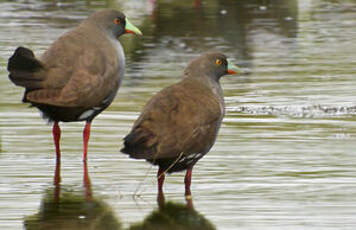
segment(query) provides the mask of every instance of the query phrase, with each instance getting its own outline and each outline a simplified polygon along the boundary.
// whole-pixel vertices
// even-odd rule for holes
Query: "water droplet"
[[[180,44],[179,42],[179,47],[184,48],[186,47],[186,44],[182,42]]]
[[[219,12],[223,15],[227,14],[227,10],[224,9]]]
[[[259,9],[263,11],[266,10],[267,10],[267,6],[260,6]]]

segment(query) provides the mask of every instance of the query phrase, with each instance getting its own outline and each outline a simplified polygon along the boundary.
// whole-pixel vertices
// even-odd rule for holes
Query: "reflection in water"
[[[162,187],[165,176],[165,174],[163,171],[159,170],[158,171],[157,175],[158,181],[158,185],[157,202],[159,207],[164,207],[165,203],[165,196]],[[187,203],[186,206],[193,209],[193,198],[191,193],[190,186],[185,185],[185,199]],[[185,177],[185,184],[187,179]],[[190,174],[191,176],[191,171]],[[190,182],[189,183],[190,185]]]
[[[131,226],[128,230],[216,230],[215,226],[201,214],[196,211],[195,209],[182,204],[179,204],[171,202],[167,202],[165,203],[159,204],[159,208],[147,216],[142,223],[138,223]]]
[[[241,53],[242,55],[235,58],[252,59],[255,54],[256,50],[254,50],[257,41],[265,40],[260,43],[263,44],[272,40],[275,42],[281,43],[278,52],[286,52],[280,48],[290,49],[290,44],[297,36],[297,8],[297,0],[272,0],[245,0],[241,1],[227,0],[219,0],[216,15],[216,19],[217,23],[216,28],[216,33],[221,35],[229,43],[229,47],[235,50],[235,55]],[[283,44],[283,41],[288,41],[288,44]],[[228,21],[234,23],[225,23]]]
[[[27,217],[25,219],[24,225],[26,230],[53,229],[64,229],[68,230],[75,229],[94,229],[98,230],[103,229],[121,229],[121,223],[116,218],[114,213],[106,203],[99,199],[95,198],[88,200],[82,194],[68,190],[62,191],[58,201],[55,200],[56,192],[52,189],[48,189],[45,194],[38,213]]]
[[[114,212],[111,207],[102,200],[92,195],[91,183],[86,162],[84,162],[84,166],[83,188],[81,192],[70,187],[62,187],[57,179],[60,169],[60,165],[57,165],[54,177],[54,187],[48,188],[43,197],[39,212],[33,215],[27,216],[24,221],[24,226],[26,230],[61,230],[78,230],[83,229],[104,230],[118,230],[123,229],[122,225],[116,217]],[[193,208],[192,199],[187,199],[187,205],[170,202],[165,202],[163,193],[159,193],[158,202],[159,209],[153,211],[144,219],[142,223],[137,223],[129,227],[129,230],[212,230],[216,229],[213,224]]]
[[[153,22],[155,25],[155,29],[152,33],[152,40],[145,43],[150,42],[161,45],[152,47],[159,50],[165,46],[171,52],[173,50],[177,52],[200,53],[213,49],[217,50],[230,51],[227,55],[232,56],[240,60],[249,60],[253,54],[254,40],[274,38],[277,42],[286,40],[282,38],[296,38],[297,34],[297,0],[282,1],[282,0],[271,1],[265,0],[247,0],[241,1],[229,0],[207,1],[197,7],[192,1],[184,1],[175,0],[171,1],[157,1],[152,17]],[[163,51],[163,54],[173,55],[167,53]],[[152,48],[151,44],[148,48]]]
[[[41,229],[45,230],[58,229],[68,230],[91,229],[99,230],[110,229],[117,230],[121,229],[121,224],[117,219],[111,207],[102,200],[101,199],[92,197],[91,185],[86,163],[84,163],[84,191],[75,191],[70,188],[61,188],[60,183],[56,183],[53,188],[47,189],[41,202],[40,209],[38,213],[25,218],[24,225],[26,230],[37,230]],[[55,172],[59,172],[58,166]]]

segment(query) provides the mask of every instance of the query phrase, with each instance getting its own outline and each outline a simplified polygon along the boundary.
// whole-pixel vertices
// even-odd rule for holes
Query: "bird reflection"
[[[158,200],[158,204],[159,208],[151,212],[143,221],[144,222],[137,223],[129,227],[129,230],[193,230],[216,230],[215,226],[207,219],[201,214],[194,209],[188,202],[187,205],[170,202],[164,202],[164,200]],[[162,194],[163,198],[164,199],[163,192]]]
[[[61,186],[58,179],[60,172],[60,165],[56,164],[56,170],[54,178],[54,187],[47,189],[43,197],[38,213],[25,218],[24,224],[25,230],[37,230],[41,229],[46,230],[59,230],[63,229],[68,230],[92,229],[99,230],[110,229],[117,230],[122,229],[122,225],[117,219],[111,207],[102,200],[96,197],[93,197],[89,175],[86,162],[84,162],[84,168],[83,189],[75,191],[68,186]]]
[[[191,188],[186,189],[185,193],[186,207],[189,208],[193,209],[193,202],[192,195],[190,189]],[[160,207],[164,207],[166,203],[165,201],[165,197],[164,193],[162,189],[158,189],[157,200],[158,206]]]

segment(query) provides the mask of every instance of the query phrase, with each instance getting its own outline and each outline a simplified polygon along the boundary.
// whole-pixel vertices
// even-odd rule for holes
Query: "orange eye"
[[[116,18],[115,20],[114,18],[114,23],[116,24],[120,24],[121,20],[120,22],[120,19]]]
[[[222,61],[220,59],[216,59],[216,63],[215,61],[216,65],[218,65],[218,66],[222,64]]]

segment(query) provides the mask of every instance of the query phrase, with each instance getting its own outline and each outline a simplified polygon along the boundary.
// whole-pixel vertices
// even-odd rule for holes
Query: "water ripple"
[[[235,112],[239,112],[248,114],[259,115],[272,115],[279,116],[284,115],[292,117],[303,118],[322,118],[343,116],[349,116],[356,115],[356,106],[342,106],[334,107],[336,106],[315,105],[310,106],[305,106],[307,107],[301,106],[246,106],[228,107],[227,111]]]

